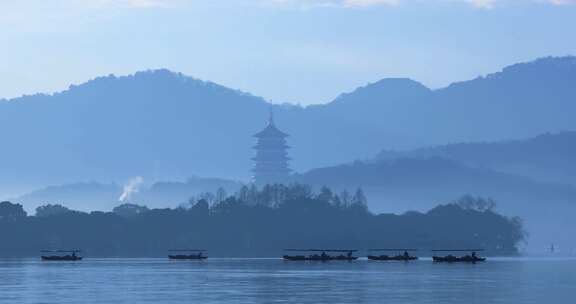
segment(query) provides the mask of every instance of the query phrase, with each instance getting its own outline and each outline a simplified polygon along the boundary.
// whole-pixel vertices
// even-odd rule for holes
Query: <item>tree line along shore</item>
[[[403,214],[374,214],[369,211],[367,201],[360,189],[353,194],[343,193],[337,194],[325,187],[316,192],[305,184],[286,185],[246,186],[230,196],[222,190],[201,195],[176,208],[154,209],[131,203],[121,204],[110,212],[97,211],[87,212],[74,211],[58,204],[48,204],[37,208],[35,216],[28,215],[20,203],[0,202],[0,257],[37,257],[40,250],[81,249],[89,256],[102,257],[154,257],[165,256],[168,249],[179,248],[206,248],[213,257],[278,257],[283,248],[415,248],[484,248],[487,255],[516,255],[526,236],[520,218],[503,216],[495,211],[495,203],[489,199],[467,196],[438,206],[426,212],[409,211]]]

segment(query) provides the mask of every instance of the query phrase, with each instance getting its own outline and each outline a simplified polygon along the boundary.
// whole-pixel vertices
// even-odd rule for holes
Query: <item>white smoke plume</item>
[[[129,200],[132,195],[138,192],[140,187],[143,183],[144,181],[143,177],[139,176],[137,176],[132,178],[125,184],[123,188],[123,192],[121,195],[118,200],[121,202],[125,202]]]

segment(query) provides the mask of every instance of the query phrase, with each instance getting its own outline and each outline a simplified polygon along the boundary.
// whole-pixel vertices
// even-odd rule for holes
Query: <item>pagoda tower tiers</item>
[[[253,179],[255,183],[259,185],[284,183],[288,182],[291,170],[288,165],[289,158],[287,151],[290,147],[286,144],[286,139],[289,135],[281,131],[275,126],[273,115],[271,112],[267,126],[261,131],[253,136],[257,138],[257,144],[253,147],[256,151],[256,156],[252,159],[255,163],[252,170],[254,174]]]

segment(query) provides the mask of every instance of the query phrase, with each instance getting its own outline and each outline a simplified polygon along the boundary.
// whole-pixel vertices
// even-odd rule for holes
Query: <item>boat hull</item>
[[[167,257],[171,260],[204,260],[208,258],[209,257],[204,256],[192,255],[170,255]]]
[[[486,261],[486,258],[482,258],[476,257],[477,258],[467,257],[444,257],[434,256],[433,259],[434,262],[456,263],[471,263],[482,262]]]
[[[418,257],[408,256],[410,257],[400,256],[374,256],[370,255],[367,257],[369,260],[382,261],[411,261],[418,260]]]
[[[82,259],[82,257],[74,256],[43,256],[40,258],[44,261],[81,261]]]

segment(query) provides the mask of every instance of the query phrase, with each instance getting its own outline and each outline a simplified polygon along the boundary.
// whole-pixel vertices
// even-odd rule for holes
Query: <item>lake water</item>
[[[479,264],[438,264],[423,260],[411,263],[393,262],[380,262],[361,260],[353,262],[286,262],[279,259],[210,259],[206,261],[170,261],[163,259],[89,259],[79,262],[43,262],[35,259],[15,260],[0,260],[0,303],[357,303],[548,303],[576,303],[576,259],[495,259]]]

